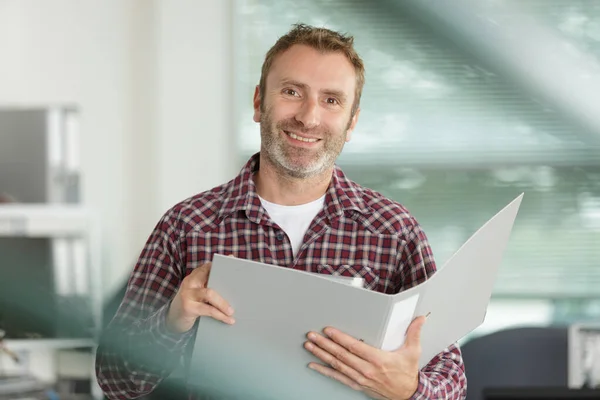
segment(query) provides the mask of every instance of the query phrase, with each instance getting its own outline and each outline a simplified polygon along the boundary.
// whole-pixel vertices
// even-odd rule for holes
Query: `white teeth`
[[[286,132],[289,136],[296,140],[312,143],[318,141],[318,139],[306,138],[301,137],[295,134],[290,132]]]

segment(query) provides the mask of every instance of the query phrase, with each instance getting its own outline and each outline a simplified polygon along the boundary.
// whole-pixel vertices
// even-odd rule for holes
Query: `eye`
[[[298,92],[296,90],[292,89],[284,89],[283,92],[284,94],[295,97],[299,96]]]
[[[339,102],[336,98],[330,97],[326,99],[326,103],[330,105],[338,105],[339,103]]]

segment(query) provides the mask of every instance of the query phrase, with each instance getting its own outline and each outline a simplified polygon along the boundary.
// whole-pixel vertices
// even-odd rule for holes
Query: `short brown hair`
[[[294,25],[290,31],[278,39],[276,43],[270,48],[266,55],[262,68],[259,87],[262,109],[264,96],[266,88],[266,79],[276,56],[284,52],[294,45],[299,44],[309,46],[323,53],[334,52],[342,52],[355,68],[356,78],[356,84],[355,97],[352,109],[352,115],[354,115],[359,106],[361,96],[365,78],[364,75],[364,65],[362,60],[354,48],[354,37],[324,28],[315,27],[300,23]]]

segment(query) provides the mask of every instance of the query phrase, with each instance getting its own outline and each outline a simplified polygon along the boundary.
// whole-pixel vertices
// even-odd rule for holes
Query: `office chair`
[[[472,400],[483,400],[483,389],[488,388],[508,388],[529,387],[548,388],[557,387],[566,388],[568,383],[568,327],[524,327],[504,330],[470,340],[461,347],[467,376],[467,399]]]

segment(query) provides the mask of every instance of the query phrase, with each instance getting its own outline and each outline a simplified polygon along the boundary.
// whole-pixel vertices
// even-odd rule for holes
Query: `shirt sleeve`
[[[462,354],[458,344],[453,344],[437,355],[419,372],[419,382],[417,390],[410,400],[447,400],[461,400],[466,398],[467,382]],[[434,274],[437,270],[433,255],[427,237],[416,221],[415,221],[411,231],[407,236],[405,250],[401,257],[401,269],[397,285],[399,290],[404,290],[422,283]]]
[[[96,374],[98,382],[105,395],[110,399],[132,399],[151,392],[163,379],[170,375],[180,362],[185,349],[193,335],[193,329],[181,335],[166,329],[166,317],[170,303],[185,274],[185,243],[183,230],[177,226],[177,221],[172,210],[161,218],[146,243],[129,279],[124,299],[112,320],[102,334],[96,356]]]
[[[450,399],[457,400],[466,398],[466,378],[463,360],[459,347],[456,345],[452,345],[432,359],[429,364],[422,369],[419,374],[419,382],[417,390],[410,400],[421,400]]]

